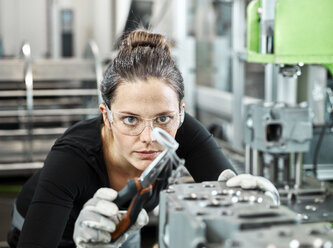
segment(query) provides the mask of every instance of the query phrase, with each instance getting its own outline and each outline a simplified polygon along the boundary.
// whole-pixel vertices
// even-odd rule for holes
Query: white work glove
[[[219,175],[218,180],[219,181],[226,181],[226,185],[229,187],[240,187],[243,189],[260,189],[264,191],[266,195],[270,196],[273,200],[275,205],[280,205],[280,197],[278,191],[274,185],[267,179],[263,177],[259,176],[255,176],[248,174],[244,174],[236,175],[232,170],[228,169],[226,169]]]
[[[125,214],[127,211],[119,211],[118,207],[113,201],[117,196],[117,192],[110,188],[99,188],[91,199],[86,202],[75,223],[73,238],[78,248],[117,248],[126,240],[129,234],[140,229],[149,222],[149,218],[146,211],[142,209],[138,216],[136,223],[131,226],[128,230],[113,243],[110,243],[112,239],[111,233],[115,231],[117,225]]]

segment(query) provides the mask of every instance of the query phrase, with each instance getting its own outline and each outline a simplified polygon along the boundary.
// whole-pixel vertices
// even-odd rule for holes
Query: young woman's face
[[[140,171],[144,170],[158,155],[159,153],[163,151],[163,147],[152,137],[152,132],[151,121],[144,121],[145,126],[140,134],[136,135],[129,135],[121,129],[119,123],[126,124],[131,124],[136,122],[141,118],[151,118],[158,117],[156,121],[162,124],[167,121],[170,116],[179,120],[179,103],[177,95],[174,89],[164,82],[157,79],[149,79],[146,81],[139,81],[120,84],[116,90],[115,94],[115,98],[111,105],[111,109],[114,121],[111,125],[113,140],[112,148],[119,160],[130,164]],[[175,137],[179,125],[173,126],[173,128],[166,130],[172,137]]]

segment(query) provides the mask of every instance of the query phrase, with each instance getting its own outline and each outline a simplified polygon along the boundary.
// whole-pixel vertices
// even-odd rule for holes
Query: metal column
[[[244,66],[245,62],[242,60],[241,55],[245,50],[245,9],[246,1],[242,0],[235,0],[233,5],[232,26],[232,43],[233,49],[232,74],[232,81],[233,103],[232,119],[233,125],[233,146],[238,149],[242,149],[243,133],[243,117],[242,119],[243,107],[242,101],[244,94],[244,85],[245,71]]]

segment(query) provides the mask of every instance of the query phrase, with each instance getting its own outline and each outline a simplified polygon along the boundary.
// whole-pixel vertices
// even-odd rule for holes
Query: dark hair
[[[146,80],[150,78],[156,78],[162,80],[170,85],[177,92],[179,103],[181,102],[184,96],[184,88],[183,79],[181,74],[170,54],[170,47],[164,35],[149,32],[144,30],[135,30],[128,35],[121,43],[120,50],[118,54],[106,70],[101,86],[101,92],[104,101],[109,107],[113,100],[116,88],[123,82],[134,82],[137,80]]]

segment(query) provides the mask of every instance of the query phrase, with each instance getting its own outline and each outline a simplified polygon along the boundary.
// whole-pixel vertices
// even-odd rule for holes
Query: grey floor
[[[7,243],[6,241],[7,237],[7,233],[10,228],[11,220],[11,216],[12,206],[18,192],[20,188],[25,182],[28,178],[29,177],[1,177],[0,180],[0,248],[7,247]]]
[[[12,205],[17,194],[13,193],[0,193],[0,247],[6,247],[6,241],[7,233],[10,227],[11,217],[10,218],[11,214]]]

